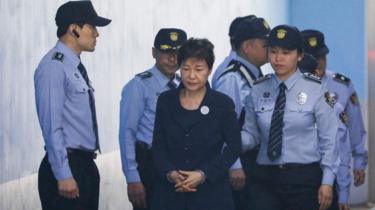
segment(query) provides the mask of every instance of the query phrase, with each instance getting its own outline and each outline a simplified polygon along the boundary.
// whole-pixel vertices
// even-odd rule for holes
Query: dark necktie
[[[280,157],[282,148],[283,126],[283,119],[286,102],[286,100],[285,91],[286,87],[284,83],[281,83],[279,86],[280,91],[276,101],[272,117],[269,135],[269,140],[268,144],[267,153],[268,156],[272,161]]]
[[[175,79],[173,78],[169,80],[167,84],[168,87],[172,90],[172,89],[176,89],[177,87],[175,86],[177,86],[175,82],[173,80]]]
[[[98,128],[96,114],[95,101],[92,88],[91,87],[86,69],[82,63],[79,63],[78,69],[84,79],[86,83],[89,88],[88,92],[89,94],[89,102],[92,115],[93,127],[96,139],[96,149],[98,149],[100,153],[101,152],[99,143]]]

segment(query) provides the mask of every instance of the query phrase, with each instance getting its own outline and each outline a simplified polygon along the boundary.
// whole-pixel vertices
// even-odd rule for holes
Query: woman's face
[[[198,91],[204,88],[211,72],[211,70],[208,66],[206,61],[204,59],[192,58],[188,58],[188,59],[182,62],[180,70],[181,72],[181,76],[182,82],[186,89],[186,90],[191,91]]]
[[[291,50],[279,47],[270,47],[268,50],[268,55],[269,61],[276,74],[280,79],[285,80],[295,72],[297,68],[297,63],[302,59],[303,55],[298,53],[297,49]]]

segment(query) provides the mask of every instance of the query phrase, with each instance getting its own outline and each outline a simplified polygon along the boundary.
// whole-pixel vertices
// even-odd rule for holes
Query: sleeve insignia
[[[272,74],[266,74],[265,76],[261,77],[254,82],[254,85],[261,83],[271,78],[272,76]]]
[[[359,103],[358,97],[356,93],[354,92],[350,97],[350,99],[353,105],[358,105]]]
[[[141,78],[142,79],[148,78],[152,76],[152,73],[148,71],[147,71],[140,73],[135,76],[137,76]]]
[[[63,62],[64,58],[64,54],[63,54],[59,52],[55,52],[52,58],[52,60],[56,60],[62,62]]]
[[[327,104],[333,108],[336,102],[336,98],[333,93],[331,93],[327,91],[327,93],[326,91],[324,95],[327,103]]]
[[[341,122],[347,126],[348,126],[348,117],[346,113],[345,112],[341,112],[339,116],[341,121],[343,121]]]
[[[305,78],[307,79],[315,82],[321,84],[321,79],[320,77],[315,75],[311,73],[306,72],[304,73],[303,74],[304,78]]]
[[[334,80],[342,83],[346,85],[349,85],[350,81],[351,80],[347,77],[341,74],[337,73],[333,74],[333,76]]]

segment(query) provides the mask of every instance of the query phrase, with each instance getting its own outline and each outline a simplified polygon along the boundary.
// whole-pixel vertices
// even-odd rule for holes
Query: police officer
[[[265,41],[270,29],[266,21],[262,18],[253,17],[252,19],[246,18],[241,21],[235,29],[231,41],[235,50],[236,55],[230,63],[230,65],[221,74],[215,82],[213,79],[213,88],[230,96],[235,103],[235,109],[241,127],[244,119],[244,104],[246,96],[250,93],[250,90],[255,80],[262,76],[260,67],[267,62],[266,50],[265,46],[267,41]],[[252,172],[252,166],[254,165],[257,152],[257,149],[254,149],[241,156],[241,160],[237,160],[235,164],[231,167],[230,174],[230,181],[232,185],[235,204],[237,210],[242,209],[247,209],[251,204],[251,195],[249,195],[250,191],[252,178],[250,177]]]
[[[353,163],[354,185],[358,186],[363,184],[365,180],[365,170],[367,166],[368,156],[365,146],[366,133],[363,121],[359,102],[354,86],[348,77],[341,74],[328,71],[326,71],[327,55],[329,53],[329,49],[326,44],[323,33],[317,30],[304,30],[302,32],[305,42],[305,48],[306,52],[310,53],[316,58],[318,63],[317,74],[322,78],[322,82],[328,89],[334,99],[333,101],[341,104],[345,111],[345,116],[347,116],[349,132],[349,138],[351,146],[352,154],[354,160]],[[339,197],[340,209],[348,209],[348,200],[349,192],[339,193]],[[337,181],[341,180],[346,185],[350,185],[350,181],[351,177],[347,175],[345,171],[341,174],[342,170],[339,170]],[[339,151],[344,153],[349,148],[345,148],[344,151]],[[351,158],[349,157],[343,157],[346,160]],[[339,189],[342,188],[339,183]]]
[[[134,209],[149,209],[152,189],[152,172],[153,168],[152,161],[151,148],[157,99],[160,94],[165,91],[171,89],[176,88],[179,82],[179,78],[175,74],[178,68],[177,61],[177,51],[183,42],[187,40],[187,35],[183,30],[174,28],[163,28],[157,33],[152,50],[152,54],[157,63],[150,69],[138,74],[123,87],[120,109],[120,130],[119,137],[122,165],[128,186],[128,197]]]
[[[349,137],[348,122],[348,118],[345,111],[343,106],[339,103],[337,103],[334,93],[326,92],[328,101],[335,111],[338,119],[338,127],[337,142],[339,150],[340,163],[337,174],[336,179],[336,191],[333,192],[334,195],[333,202],[329,209],[349,210],[348,201],[350,191],[351,179],[350,169],[351,159],[351,149]],[[317,66],[318,66],[317,62],[314,56],[305,53],[304,57],[298,64],[301,71],[308,72],[312,74],[318,74]]]
[[[98,129],[97,125],[93,89],[86,70],[79,57],[83,51],[94,52],[96,43],[96,39],[99,35],[96,26],[107,26],[111,20],[98,16],[90,1],[74,1],[66,3],[59,7],[56,14],[57,35],[59,39],[57,43],[43,58],[36,69],[34,77],[35,85],[35,96],[38,116],[45,144],[46,154],[39,168],[38,181],[39,193],[43,209],[98,209],[99,191],[99,173],[93,160],[96,156],[95,150],[99,149]]]
[[[255,209],[301,209],[308,210],[325,209],[329,207],[332,197],[332,185],[337,168],[338,158],[336,144],[337,124],[334,111],[325,98],[326,89],[321,83],[320,79],[310,74],[302,74],[296,64],[303,58],[303,38],[298,29],[292,26],[280,25],[271,30],[268,42],[268,59],[275,72],[256,81],[252,90],[246,101],[246,108],[245,122],[242,133],[243,149],[249,149],[260,143],[260,148],[254,173],[255,183]]]
[[[229,54],[216,69],[212,78],[212,84],[217,81],[218,77],[224,72],[232,60],[237,56],[234,45],[234,35],[235,31],[239,24],[241,22],[246,19],[250,19],[249,20],[256,17],[255,15],[248,15],[246,16],[240,17],[236,17],[230,24],[228,36],[229,36],[230,40],[231,49]]]

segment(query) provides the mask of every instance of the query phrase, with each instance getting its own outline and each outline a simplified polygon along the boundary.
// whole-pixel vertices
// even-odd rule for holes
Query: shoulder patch
[[[271,78],[272,76],[272,74],[266,74],[265,76],[261,77],[254,82],[254,85],[261,83]]]
[[[141,73],[140,73],[135,76],[137,76],[141,78],[142,79],[143,79],[147,78],[152,77],[152,73],[148,71],[146,71]]]
[[[357,95],[355,91],[350,97],[350,101],[351,101],[353,105],[358,105],[359,104],[359,100]]]
[[[320,77],[315,75],[311,73],[306,72],[302,74],[304,75],[303,76],[304,78],[315,82],[321,84],[321,79]]]
[[[63,54],[59,52],[55,52],[52,58],[52,60],[57,60],[61,62],[63,62],[64,58],[64,54]]]
[[[350,81],[351,80],[347,77],[341,74],[338,73],[334,73],[336,74],[333,74],[334,81],[335,80],[339,82],[346,84],[344,85],[349,85]]]
[[[344,112],[341,112],[339,116],[341,121],[343,121],[341,122],[347,126],[348,126],[349,122],[348,115],[343,111]]]

